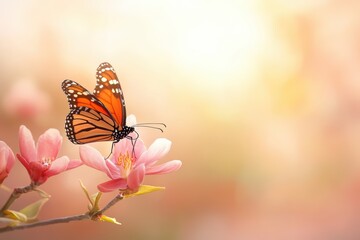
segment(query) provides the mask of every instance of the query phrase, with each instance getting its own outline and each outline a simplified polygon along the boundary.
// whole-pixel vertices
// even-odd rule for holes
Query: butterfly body
[[[99,65],[96,74],[97,82],[93,94],[79,84],[71,80],[64,80],[62,84],[62,88],[68,99],[70,111],[66,118],[65,124],[65,128],[68,139],[75,144],[82,144],[101,141],[111,141],[115,143],[126,137],[135,130],[134,127],[126,126],[126,110],[124,98],[120,83],[112,66],[108,63],[103,63]]]

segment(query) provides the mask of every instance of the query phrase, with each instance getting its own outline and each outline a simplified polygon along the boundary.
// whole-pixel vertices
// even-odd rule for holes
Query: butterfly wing
[[[95,97],[101,101],[105,106],[119,126],[121,131],[125,125],[126,117],[126,110],[124,98],[120,83],[114,69],[109,63],[105,62],[101,63],[97,69],[96,75],[97,83],[93,93]]]
[[[72,109],[78,108],[82,106],[90,108],[107,115],[110,117],[112,116],[102,102],[98,99],[86,89],[82,86],[74,81],[68,79],[63,81],[62,85],[62,89],[66,95],[69,103],[69,108]]]
[[[71,111],[67,116],[65,124],[66,133],[70,141],[76,144],[81,144],[100,141],[114,141],[116,130],[117,132],[118,124],[111,114],[100,100],[79,84],[71,80],[64,80],[62,84],[62,88],[67,97]]]
[[[66,118],[65,127],[68,138],[72,143],[77,144],[82,144],[101,141],[114,141],[115,139],[114,131],[116,128],[116,124],[112,118],[105,114],[96,110],[86,107],[82,106],[77,108],[72,109]]]

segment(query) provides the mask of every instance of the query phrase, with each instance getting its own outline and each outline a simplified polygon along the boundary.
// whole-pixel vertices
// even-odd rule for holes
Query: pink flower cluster
[[[98,189],[102,192],[110,192],[118,189],[136,191],[142,183],[145,175],[160,174],[170,173],[177,170],[181,167],[182,163],[180,160],[173,160],[159,165],[155,165],[157,161],[170,151],[171,142],[163,138],[157,139],[147,150],[142,140],[137,140],[136,144],[133,146],[130,139],[124,139],[114,145],[114,152],[110,158],[104,161],[104,158],[99,151],[89,146],[80,146],[80,157],[84,164],[106,173],[111,180],[98,185]]]
[[[39,138],[36,146],[32,135],[29,129],[24,126],[21,126],[19,132],[19,140],[20,154],[17,154],[17,157],[22,164],[26,168],[33,183],[39,185],[43,183],[50,177],[58,174],[64,171],[80,166],[83,163],[79,160],[70,160],[67,156],[63,156],[57,159],[57,156],[62,144],[62,137],[57,129],[49,129],[43,134]]]
[[[57,157],[62,144],[62,138],[58,129],[49,129],[39,137],[36,144],[29,129],[24,126],[20,126],[19,135],[19,140],[20,154],[16,155],[18,159],[27,170],[31,180],[32,184],[39,185],[44,183],[48,178],[84,164],[106,173],[110,180],[98,185],[98,189],[102,192],[108,192],[118,190],[136,192],[143,182],[145,175],[163,174],[172,172],[178,170],[183,163],[179,160],[173,160],[156,166],[157,161],[170,151],[171,144],[169,140],[162,138],[158,139],[147,149],[142,140],[138,139],[135,145],[128,139],[124,139],[114,145],[114,150],[112,155],[109,159],[105,159],[96,148],[85,145],[80,147],[80,159],[70,159],[66,156]],[[14,154],[6,143],[0,141],[0,185],[8,175],[15,161]]]
[[[22,125],[19,131],[19,142],[20,154],[16,155],[18,159],[26,169],[28,171],[32,184],[39,185],[43,183],[50,177],[58,174],[62,172],[82,165],[82,160],[70,160],[66,155],[59,158],[57,156],[62,144],[62,138],[59,131],[55,129],[49,129],[39,137],[36,146],[32,134],[29,129]],[[8,175],[15,161],[14,153],[5,142],[0,141],[0,185]]]

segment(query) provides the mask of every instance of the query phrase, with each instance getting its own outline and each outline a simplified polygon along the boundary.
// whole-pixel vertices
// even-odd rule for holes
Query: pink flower
[[[12,151],[5,142],[1,141],[0,142],[0,185],[8,175],[15,161],[15,159],[14,155]]]
[[[180,160],[173,160],[159,165],[155,165],[157,161],[165,155],[170,150],[171,142],[164,138],[157,139],[147,150],[142,140],[138,139],[134,148],[129,139],[124,139],[115,144],[113,154],[109,159],[105,160],[101,153],[92,147],[84,145],[80,147],[80,157],[84,164],[101,171],[105,172],[111,180],[98,185],[98,189],[102,192],[108,192],[120,189],[121,190],[128,190],[135,192],[142,183],[145,175],[170,173],[177,170],[181,167],[182,163]]]
[[[21,154],[17,154],[17,157],[27,170],[33,183],[39,185],[43,183],[50,177],[58,174],[64,171],[80,166],[83,163],[79,160],[70,160],[67,156],[57,157],[59,151],[62,143],[62,138],[58,130],[50,128],[43,134],[39,138],[36,146],[32,135],[29,129],[22,125],[19,131],[19,145]]]

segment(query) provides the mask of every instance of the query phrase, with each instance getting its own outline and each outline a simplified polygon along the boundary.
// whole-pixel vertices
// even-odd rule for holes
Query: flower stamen
[[[121,171],[121,176],[125,178],[129,175],[130,171],[131,171],[134,160],[134,159],[131,154],[130,155],[128,151],[125,154],[121,153],[120,153],[118,158],[117,159],[116,164],[120,167]]]
[[[51,166],[52,162],[54,159],[50,157],[42,157],[41,162],[40,160],[41,165],[45,168],[49,168]]]

